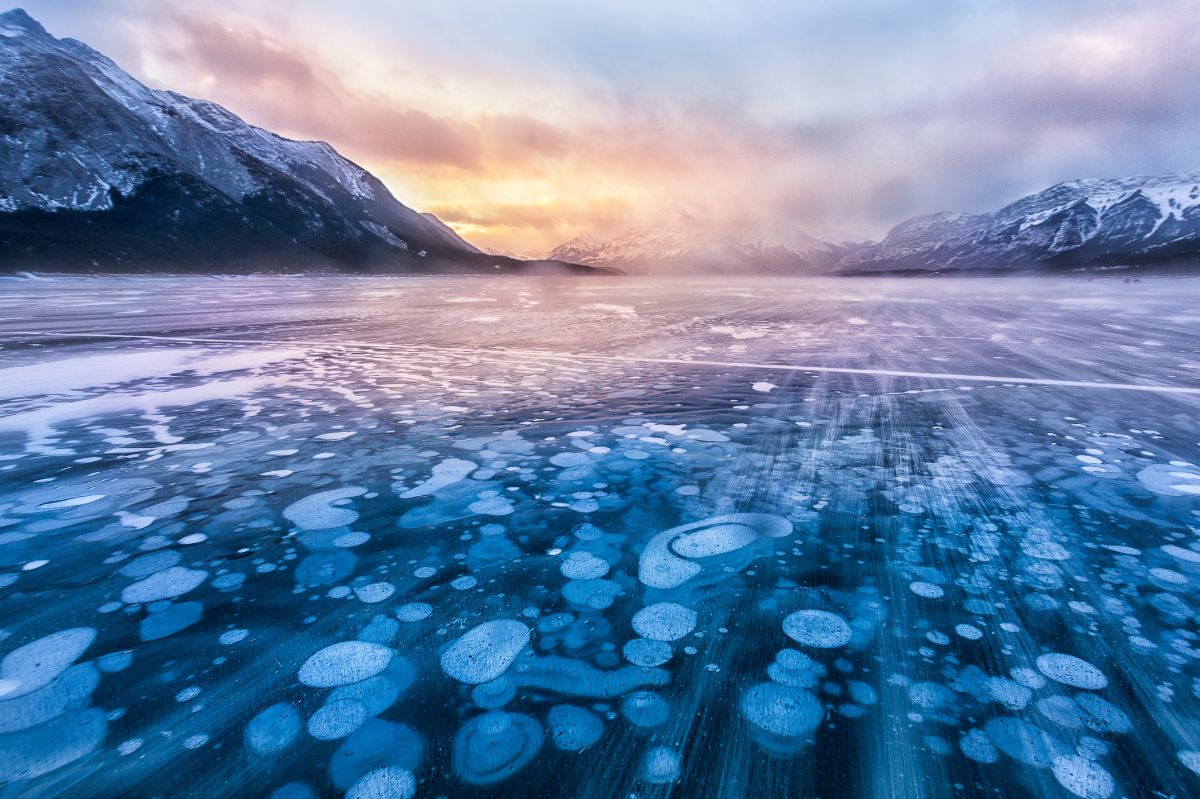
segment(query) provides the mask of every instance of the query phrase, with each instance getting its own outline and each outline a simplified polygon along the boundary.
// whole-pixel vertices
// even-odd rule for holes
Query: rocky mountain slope
[[[0,14],[0,269],[200,270],[261,269],[284,271],[317,267],[371,271],[501,271],[526,268],[516,260],[483,254],[434,217],[416,212],[397,201],[380,181],[323,142],[292,141],[251,125],[217,104],[146,87],[107,58],[79,41],[55,38],[22,10]]]
[[[840,259],[839,272],[978,270],[1044,270],[1200,262],[1200,172],[1112,179],[1086,179],[1061,183],[986,214],[938,214],[913,218],[894,227],[882,242],[861,246]]]

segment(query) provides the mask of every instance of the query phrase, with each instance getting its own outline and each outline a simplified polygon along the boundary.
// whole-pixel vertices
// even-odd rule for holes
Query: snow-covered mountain
[[[580,236],[555,248],[550,255],[551,259],[584,264],[613,266],[632,273],[731,273],[810,274],[830,271],[844,251],[844,247],[811,237],[796,229],[783,226],[752,226],[732,231],[682,209],[674,209],[644,225],[632,228],[609,240],[599,241]]]
[[[997,211],[983,214],[937,214],[913,218],[894,227],[882,242],[861,246],[844,256],[838,265],[839,272],[870,272],[908,270],[932,271],[964,269],[1044,269],[1156,264],[1190,260],[1200,262],[1200,172],[1153,176],[1069,181],[1025,197]]]
[[[516,261],[483,254],[435,217],[412,210],[398,202],[380,181],[323,142],[293,141],[251,125],[217,104],[146,87],[104,56],[79,41],[55,38],[23,10],[0,13],[0,269],[76,268],[159,268],[175,270],[222,268],[296,269],[315,266],[393,271],[486,270],[521,268]]]

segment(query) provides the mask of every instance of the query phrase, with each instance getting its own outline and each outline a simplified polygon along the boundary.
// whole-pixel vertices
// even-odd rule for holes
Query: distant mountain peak
[[[0,13],[0,36],[14,36],[24,34],[31,34],[48,37],[49,35],[43,26],[22,8],[16,8]]]
[[[843,248],[811,236],[790,225],[757,222],[740,224],[718,223],[684,207],[671,207],[653,216],[648,223],[630,228],[610,239],[599,241],[581,235],[556,247],[548,257],[552,259],[595,265],[615,266],[631,272],[706,272],[796,274],[825,272],[832,268]]]
[[[1021,198],[993,212],[980,214],[936,214],[912,218],[895,226],[880,243],[864,245],[848,253],[839,264],[839,271],[872,272],[903,270],[941,271],[946,270],[1087,268],[1173,262],[1187,260],[1200,261],[1200,172],[1193,171],[1151,176],[1077,179],[1058,183],[1042,191]]]

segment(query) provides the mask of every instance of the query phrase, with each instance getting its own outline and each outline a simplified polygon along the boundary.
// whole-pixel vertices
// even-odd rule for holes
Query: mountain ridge
[[[935,214],[913,217],[893,227],[882,241],[859,247],[838,262],[839,273],[865,273],[895,271],[961,271],[1007,269],[1034,270],[1089,269],[1193,262],[1200,257],[1200,171],[1112,178],[1088,178],[1061,182],[1012,202],[995,211],[978,214]]]
[[[675,210],[646,225],[632,227],[612,239],[599,240],[580,235],[552,250],[551,257],[591,264],[616,266],[634,272],[722,272],[786,274],[838,274],[1045,271],[1200,264],[1200,170],[1164,174],[1067,180],[1018,199],[994,211],[979,213],[942,212],[911,217],[894,226],[880,242],[836,243],[813,238],[793,228],[768,230],[756,236],[752,228],[725,232],[686,212]]]
[[[291,140],[250,124],[217,103],[145,86],[98,51],[73,39],[56,39],[25,11],[17,9],[0,14],[0,269],[206,270],[311,269],[414,272],[523,270],[529,267],[516,260],[484,254],[435,217],[415,211],[396,200],[381,181],[324,142]]]

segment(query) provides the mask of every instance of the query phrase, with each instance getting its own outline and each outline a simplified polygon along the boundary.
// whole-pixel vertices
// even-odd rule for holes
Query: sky
[[[835,240],[876,239],[905,217],[934,211],[986,211],[1062,180],[1200,169],[1200,0],[504,0],[204,0],[25,0],[23,7],[55,35],[81,38],[149,85],[217,101],[252,123],[293,138],[323,139],[382,179],[402,203],[436,214],[479,247],[536,256],[577,235],[602,239],[680,208],[729,230],[796,230]]]

